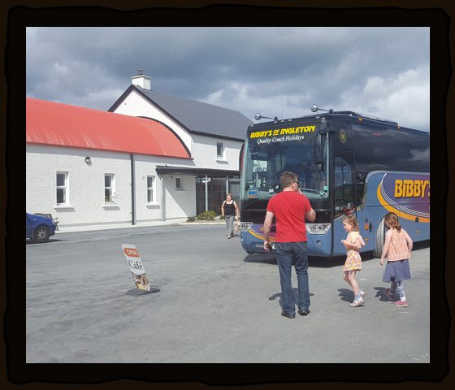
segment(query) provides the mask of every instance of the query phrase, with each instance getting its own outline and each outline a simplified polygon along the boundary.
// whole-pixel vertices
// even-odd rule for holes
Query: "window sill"
[[[228,160],[224,158],[218,158],[217,157],[216,162],[221,163],[228,163]]]
[[[54,207],[53,208],[57,210],[74,210],[74,207],[73,206],[68,204],[69,205],[65,205],[61,204],[62,205],[54,205]]]
[[[156,203],[149,203],[145,204],[145,207],[151,209],[156,209],[160,208],[160,205]]]
[[[101,206],[104,208],[107,209],[118,209],[119,207],[120,206],[116,203],[107,203]]]

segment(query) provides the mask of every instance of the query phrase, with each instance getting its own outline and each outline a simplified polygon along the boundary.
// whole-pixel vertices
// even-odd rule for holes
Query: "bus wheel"
[[[381,257],[385,239],[385,222],[383,217],[380,222],[378,227],[376,233],[375,247],[373,251],[373,254],[375,258],[379,258]]]

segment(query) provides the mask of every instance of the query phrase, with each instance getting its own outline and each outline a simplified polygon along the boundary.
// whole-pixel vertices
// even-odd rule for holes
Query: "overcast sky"
[[[315,104],[322,108],[355,111],[397,121],[402,126],[429,131],[430,115],[430,28],[424,27],[331,28],[321,27],[304,28],[264,27],[227,28],[221,27],[144,28],[132,27],[99,28],[76,27],[52,28],[27,28],[26,41],[26,96],[102,110],[108,110],[128,87],[139,69],[152,78],[152,89],[163,93],[208,103],[238,111],[253,121],[256,111],[268,117],[291,118],[311,114],[310,105]]]

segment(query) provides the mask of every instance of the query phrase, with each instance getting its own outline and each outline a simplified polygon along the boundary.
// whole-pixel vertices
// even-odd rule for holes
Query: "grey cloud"
[[[405,96],[410,89],[390,81],[408,72],[429,66],[429,28],[222,28],[49,28],[27,29],[27,95],[49,100],[55,100],[105,110],[120,96],[115,93],[126,89],[139,68],[152,78],[152,88],[165,93],[207,102],[238,110],[251,119],[256,111],[268,112],[279,111],[292,117],[309,114],[308,107],[314,103],[339,109],[359,109],[364,112],[376,108],[387,112],[375,112],[379,116],[388,117],[395,112],[391,104],[385,104],[383,99],[399,101],[400,90]],[[383,85],[381,100],[361,101],[371,93],[366,89],[373,78],[389,81]],[[419,93],[419,106],[429,105],[429,97]],[[429,79],[422,79],[420,91],[429,91]],[[415,123],[424,128],[430,118],[421,118],[421,124]],[[403,124],[412,117],[411,113],[399,119]]]

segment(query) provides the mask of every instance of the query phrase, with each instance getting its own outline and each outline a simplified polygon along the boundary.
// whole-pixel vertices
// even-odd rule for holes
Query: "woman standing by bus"
[[[239,218],[239,209],[236,202],[233,200],[232,196],[229,192],[226,196],[226,198],[221,207],[222,214],[225,219],[228,231],[227,238],[230,239],[234,237],[233,230],[234,218]]]

